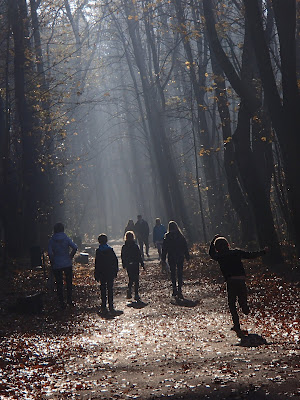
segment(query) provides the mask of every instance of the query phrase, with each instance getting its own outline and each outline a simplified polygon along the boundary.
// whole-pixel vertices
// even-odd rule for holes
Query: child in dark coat
[[[232,316],[233,324],[232,330],[236,332],[239,337],[243,336],[248,331],[241,330],[240,325],[239,318],[236,307],[236,300],[237,300],[244,314],[249,315],[249,307],[247,301],[247,289],[245,281],[245,271],[241,259],[253,259],[265,254],[266,254],[267,249],[254,252],[249,252],[238,249],[230,249],[229,244],[226,238],[216,235],[211,242],[209,250],[209,254],[213,260],[217,260],[227,285],[228,304]]]
[[[144,261],[142,257],[141,252],[138,246],[135,242],[135,237],[133,231],[128,231],[125,235],[125,243],[122,247],[121,253],[122,265],[127,271],[129,279],[127,294],[127,298],[130,299],[132,296],[132,287],[134,283],[135,294],[134,299],[138,302],[140,299],[138,291],[139,289],[139,266],[141,265],[145,271]]]
[[[108,301],[109,309],[110,313],[115,313],[113,302],[113,286],[114,280],[117,276],[118,270],[118,260],[114,251],[107,243],[107,237],[104,233],[98,236],[99,247],[96,251],[94,276],[96,281],[100,281],[101,301],[101,313],[108,313],[106,306],[108,297]]]
[[[163,242],[162,249],[162,264],[165,265],[166,263],[166,257],[168,254],[168,260],[170,268],[173,291],[172,296],[179,299],[183,299],[182,291],[183,277],[183,271],[184,257],[188,261],[190,257],[186,240],[175,221],[170,221],[168,225],[168,231],[165,235]]]

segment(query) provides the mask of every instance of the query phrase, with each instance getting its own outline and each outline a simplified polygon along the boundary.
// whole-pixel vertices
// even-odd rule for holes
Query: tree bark
[[[20,235],[23,240],[20,251],[29,251],[29,247],[36,244],[37,240],[37,226],[36,222],[37,210],[37,193],[38,189],[36,183],[38,154],[34,139],[34,131],[33,114],[26,95],[26,77],[30,63],[28,58],[31,53],[24,25],[28,17],[27,14],[26,3],[21,0],[9,0],[11,23],[14,40],[14,71],[16,108],[17,112],[20,130],[22,149],[22,158],[20,175],[21,177],[21,199],[20,210],[21,214]]]
[[[203,0],[204,9],[210,43],[215,55],[231,84],[241,98],[241,106],[239,112],[237,128],[233,136],[234,140],[235,152],[243,185],[247,193],[254,214],[259,242],[260,246],[269,245],[271,252],[269,258],[270,263],[278,263],[282,262],[282,258],[273,220],[270,204],[266,191],[257,172],[252,153],[250,142],[250,119],[258,109],[260,105],[259,99],[251,82],[253,76],[252,53],[249,38],[248,19],[245,20],[245,32],[242,61],[241,79],[238,77],[230,61],[224,52],[219,41],[215,27],[214,17],[212,7],[211,0]],[[248,170],[244,161],[247,160],[248,166]],[[254,172],[249,174],[249,167]],[[261,207],[257,200],[261,199]],[[264,212],[260,213],[263,208]]]
[[[286,179],[289,205],[291,211],[296,245],[298,257],[300,257],[300,192],[298,172],[300,168],[298,150],[300,146],[300,141],[299,132],[300,128],[299,115],[299,94],[297,86],[295,27],[295,18],[296,14],[295,1],[291,0],[285,2],[274,0],[273,3],[280,44],[280,49],[282,76],[283,102],[281,99],[277,87],[268,47],[265,38],[261,11],[257,0],[244,0],[246,14],[249,21],[252,39],[265,96],[273,126],[275,129],[282,151],[286,175]]]
[[[216,92],[218,109],[221,121],[224,145],[224,166],[226,174],[229,194],[234,210],[236,211],[239,217],[241,226],[242,238],[241,242],[244,246],[248,243],[254,241],[256,237],[254,224],[253,223],[253,216],[252,212],[249,212],[250,208],[246,197],[241,188],[239,173],[236,161],[232,139],[231,121],[225,82],[225,76],[216,59],[212,49],[211,50],[211,58],[212,68],[215,78]]]

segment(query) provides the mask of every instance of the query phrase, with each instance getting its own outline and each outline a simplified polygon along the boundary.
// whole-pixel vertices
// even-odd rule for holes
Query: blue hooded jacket
[[[63,232],[57,232],[59,233],[54,233],[50,240],[49,239],[48,252],[49,256],[53,269],[60,269],[70,267],[72,266],[72,260],[70,256],[70,248],[77,250],[77,245]]]
[[[164,238],[164,236],[167,231],[164,225],[162,224],[158,225],[155,225],[153,231],[153,243],[158,242],[162,242]]]

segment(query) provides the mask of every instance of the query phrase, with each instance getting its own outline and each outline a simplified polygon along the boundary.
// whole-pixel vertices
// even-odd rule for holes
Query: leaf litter
[[[299,398],[299,283],[290,281],[278,273],[271,272],[261,264],[251,261],[245,263],[248,274],[249,300],[251,315],[242,318],[242,326],[248,329],[250,342],[244,343],[230,330],[231,321],[226,302],[226,291],[216,263],[209,259],[200,247],[195,247],[191,261],[185,265],[183,295],[188,299],[187,306],[170,303],[171,287],[169,277],[161,272],[153,248],[150,260],[146,262],[148,272],[140,277],[140,291],[143,307],[132,307],[126,296],[127,275],[122,268],[115,283],[115,307],[124,313],[112,319],[103,319],[99,313],[100,301],[100,290],[93,278],[93,259],[86,265],[75,264],[74,269],[74,292],[75,308],[61,311],[57,308],[56,292],[46,290],[44,312],[38,315],[22,315],[10,312],[8,306],[16,297],[16,293],[27,293],[46,289],[41,272],[20,267],[11,276],[1,283],[0,399],[138,399],[173,398],[194,399],[204,396],[211,399],[238,398],[268,398],[272,399]],[[264,338],[261,343],[256,338]]]

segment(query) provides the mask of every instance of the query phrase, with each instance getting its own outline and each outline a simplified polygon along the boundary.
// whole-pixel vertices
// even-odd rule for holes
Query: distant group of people
[[[147,257],[150,257],[149,252],[149,227],[148,222],[143,219],[142,215],[138,215],[136,224],[131,218],[128,222],[125,228],[124,233],[125,238],[126,232],[130,231],[134,233],[139,245],[140,250],[142,258],[144,258],[144,244],[145,248]],[[163,239],[167,231],[165,226],[161,222],[160,218],[156,218],[155,223],[153,230],[153,241],[154,245],[157,249],[160,261],[161,260]]]
[[[184,257],[189,261],[189,253],[186,240],[180,229],[175,221],[170,221],[168,227],[168,232],[161,222],[160,218],[156,218],[155,225],[153,231],[153,242],[158,252],[163,271],[167,271],[167,256],[170,270],[173,290],[172,297],[180,299],[183,299],[182,289],[183,279],[183,269]],[[138,290],[138,268],[139,264],[144,268],[143,246],[146,245],[146,253],[149,258],[149,227],[147,222],[143,219],[141,215],[138,215],[136,224],[133,224],[133,220],[129,220],[125,230],[125,243],[122,248],[121,256],[123,267],[127,269],[129,280],[127,298],[131,298],[132,272],[130,272],[133,267],[136,272],[135,299],[139,299]],[[135,243],[134,238],[136,234],[139,245],[139,249]]]
[[[211,258],[218,262],[222,273],[227,284],[228,306],[232,316],[233,324],[232,329],[240,336],[246,333],[241,328],[235,302],[238,302],[243,312],[247,315],[249,311],[247,300],[247,289],[245,281],[245,271],[241,260],[259,257],[266,253],[267,249],[255,252],[249,252],[237,249],[230,249],[229,241],[225,238],[217,234],[210,243],[209,254]],[[184,259],[189,260],[190,258],[187,242],[176,221],[170,221],[167,230],[157,217],[153,231],[153,241],[157,249],[163,271],[165,270],[168,262],[172,284],[172,297],[176,300],[182,300],[183,271]],[[124,232],[125,242],[121,250],[122,265],[128,275],[127,299],[132,299],[132,291],[134,288],[134,299],[140,302],[139,289],[139,278],[140,266],[145,269],[143,248],[145,244],[146,254],[149,258],[149,225],[139,214],[135,225],[133,220],[129,220]],[[49,242],[48,252],[56,282],[59,302],[62,309],[66,307],[63,294],[63,274],[65,275],[67,292],[67,304],[72,306],[72,260],[77,250],[77,246],[64,232],[64,225],[58,222],[54,227],[54,233]],[[101,313],[115,315],[113,296],[113,286],[119,270],[117,257],[112,247],[108,245],[107,235],[103,233],[98,236],[99,247],[96,251],[94,276],[96,281],[100,282],[101,302]]]
[[[134,232],[136,239],[137,239],[141,254],[144,259],[144,244],[147,257],[150,257],[149,252],[149,226],[147,222],[142,218],[142,214],[137,216],[137,220],[136,224],[131,218],[128,222],[126,227],[125,228],[124,233],[124,237],[128,231]]]

